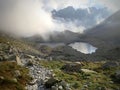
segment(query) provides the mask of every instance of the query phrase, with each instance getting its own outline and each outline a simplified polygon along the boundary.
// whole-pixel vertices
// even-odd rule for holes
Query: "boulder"
[[[65,90],[69,90],[70,86],[68,83],[63,80],[58,84],[61,85]]]
[[[58,87],[54,86],[53,87],[52,85],[51,90],[58,90]]]
[[[119,63],[117,62],[107,62],[103,64],[102,67],[104,69],[109,68],[118,67],[119,65]]]
[[[60,83],[60,85],[64,87],[64,88],[67,87],[67,84],[63,79]]]
[[[23,66],[23,62],[22,64],[21,60],[19,56],[16,56],[16,59],[17,65]]]
[[[49,81],[45,82],[45,86],[46,88],[50,88],[59,82],[58,80],[53,77],[49,79],[47,80]]]
[[[63,90],[63,86],[59,86],[58,88],[59,90]]]
[[[84,63],[82,62],[75,62],[75,63],[80,65],[83,66],[84,66]]]
[[[64,65],[61,69],[67,72],[80,72],[81,71],[80,68],[81,70],[81,65],[79,64],[73,64],[72,63]]]
[[[120,80],[120,71],[116,71],[115,77],[117,77],[115,78]]]
[[[87,73],[98,73],[92,70],[86,69],[81,69],[82,72]]]

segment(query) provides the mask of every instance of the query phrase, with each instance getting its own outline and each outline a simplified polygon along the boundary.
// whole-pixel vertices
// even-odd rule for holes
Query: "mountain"
[[[85,41],[91,43],[91,44],[96,46],[97,48],[98,46],[98,49],[96,53],[95,52],[95,57],[99,56],[101,57],[105,57],[106,59],[113,60],[120,60],[120,55],[119,57],[120,49],[120,10],[118,11],[114,14],[108,18],[100,24],[95,27],[91,28],[90,30],[86,30],[86,32],[83,39]]]
[[[89,30],[87,30],[86,35],[86,36],[90,38],[94,38],[105,41],[111,43],[115,45],[120,45],[120,11],[117,12],[108,18],[103,22],[95,27]]]
[[[63,31],[65,32],[55,32],[55,34],[50,36],[50,42],[59,42],[68,43],[73,42],[79,40],[79,36],[80,38],[81,34],[77,33],[67,30]]]
[[[38,45],[40,45],[40,43],[45,43],[43,42],[52,43],[63,43],[67,45],[67,44],[75,42],[84,42],[89,43],[98,48],[95,53],[94,53],[90,55],[84,55],[79,52],[75,51],[71,48],[67,46],[65,47],[60,48],[61,50],[60,52],[58,48],[54,50],[52,50],[50,49],[49,55],[55,57],[64,56],[64,59],[68,59],[69,57],[69,60],[74,58],[76,60],[80,59],[83,60],[115,60],[120,60],[120,55],[119,57],[120,49],[120,17],[120,11],[119,11],[114,14],[98,25],[88,30],[83,34],[75,33],[71,31],[67,30],[66,30],[63,32],[54,32],[54,33],[49,35],[49,39],[46,41],[41,37],[38,35],[36,35],[32,37],[25,39],[28,40],[37,44]],[[72,56],[70,58],[70,55],[74,55]],[[47,51],[49,50],[45,50],[43,51]],[[41,50],[40,48],[39,50]]]
[[[110,13],[107,8],[98,8],[100,9],[93,7],[91,7],[83,9],[80,8],[76,9],[71,6],[68,6],[68,7],[61,9],[57,11],[58,10],[53,10],[52,13],[52,15],[54,19],[61,20],[61,21],[66,23],[70,22],[74,22],[77,26],[82,26],[88,28],[89,28],[96,25],[97,23],[102,22],[100,21],[106,18],[110,15]]]
[[[6,33],[0,31],[0,50],[2,50],[2,47],[4,52],[5,47],[8,47],[8,52],[10,48],[11,50],[14,49],[14,52],[20,53],[18,52],[23,53],[35,55],[41,55],[41,54],[34,46],[34,44],[27,41],[24,41],[19,38],[15,37],[13,37],[10,35]]]
[[[58,43],[62,42],[60,43],[65,43],[66,44],[67,43],[74,42],[78,40],[79,40],[82,35],[78,33],[75,33],[71,31],[67,30],[60,32],[59,31],[55,31],[55,32],[49,35],[49,39],[48,40],[44,40],[40,35],[35,35],[31,37],[25,38],[24,39],[29,41],[32,42],[38,43],[49,42]]]

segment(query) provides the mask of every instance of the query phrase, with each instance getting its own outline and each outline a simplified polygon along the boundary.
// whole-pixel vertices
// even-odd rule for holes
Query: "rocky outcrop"
[[[111,61],[104,63],[102,67],[104,69],[109,68],[118,67],[120,65],[119,62],[109,62]]]
[[[115,75],[116,79],[120,81],[120,70],[118,71],[116,71]]]
[[[87,73],[98,73],[92,70],[86,69],[81,69],[82,72]]]
[[[28,61],[24,59],[21,60],[24,61],[26,67],[29,69],[29,75],[34,79],[30,82],[29,82],[26,88],[28,90],[46,90],[44,86],[45,82],[52,76],[52,74],[51,70],[49,70],[39,65],[39,62],[34,59],[33,61],[32,59],[32,65],[28,65],[26,66],[26,64],[29,60]]]
[[[70,85],[66,82],[63,80],[60,81],[52,77],[53,78],[51,78],[45,83],[45,87],[51,90],[71,90]]]
[[[52,88],[52,86],[53,86],[58,83],[59,83],[59,80],[56,79],[52,77],[53,78],[51,78],[46,82],[45,83],[45,87],[48,88]]]
[[[118,70],[113,74],[112,73],[111,78],[114,83],[116,83],[120,84],[120,70]]]
[[[64,65],[61,69],[67,72],[80,72],[81,70],[81,64],[73,64],[72,63]]]
[[[16,56],[16,61],[18,65],[23,66],[23,62],[22,64],[21,60],[19,56]]]

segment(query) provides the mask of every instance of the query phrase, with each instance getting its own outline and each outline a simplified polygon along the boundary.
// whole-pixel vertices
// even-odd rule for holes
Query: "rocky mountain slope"
[[[22,38],[25,40],[36,43],[42,43],[46,42],[50,43],[48,42],[53,43],[66,43],[64,44],[72,42],[79,40],[80,40],[80,38],[82,35],[78,33],[75,33],[71,31],[67,30],[61,32],[57,31],[51,34],[49,34],[49,36],[48,40],[44,40],[40,35],[36,35],[26,38]]]
[[[120,32],[120,11],[117,12],[108,18],[103,22],[95,27],[91,29],[86,32],[86,36],[90,38],[96,38],[107,42],[111,43],[115,45],[116,43],[116,45],[120,45],[120,34],[119,36]]]
[[[0,73],[0,90],[34,90],[40,90],[45,88],[43,84],[44,80],[45,82],[46,77],[50,77],[52,73],[51,72],[51,71],[44,68],[39,65],[39,60],[41,60],[42,56],[44,56],[43,54],[34,47],[33,46],[33,45],[29,43],[16,38],[14,38],[4,33],[0,33],[1,34],[0,39],[0,68],[1,66]]]
[[[118,39],[114,42],[112,42],[110,42],[114,44],[118,43],[113,47],[111,47],[106,49],[102,47],[96,51],[96,53],[89,55],[85,55],[75,50],[68,46],[63,46],[54,48],[50,48],[46,46],[40,48],[36,48],[32,41],[30,44],[29,42],[14,38],[6,34],[2,33],[0,33],[0,68],[1,66],[0,73],[0,89],[9,90],[26,90],[24,89],[31,90],[58,90],[56,89],[63,90],[76,90],[80,89],[99,90],[119,90],[120,88],[120,71],[119,73],[120,68],[119,65],[120,65],[119,61],[116,60],[120,60],[119,54],[120,50],[120,49],[117,45],[119,45]],[[101,42],[104,47],[106,45],[107,41],[108,38],[99,38],[91,37],[92,33],[90,33],[87,37],[88,31],[85,36],[75,33],[68,31],[67,31],[63,33],[58,33],[57,35],[53,37],[53,36],[49,37],[52,38],[47,42],[64,42],[66,45],[71,42],[80,41],[86,41],[87,43],[87,40],[97,46],[101,46],[100,45]],[[35,39],[36,41],[37,46],[41,41],[42,43],[41,39],[32,38],[33,42]],[[114,62],[105,62],[106,58],[108,60],[114,60]],[[114,36],[110,35],[113,39],[114,40],[116,36],[116,33]],[[95,60],[103,60],[99,62],[95,62]],[[116,21],[116,20],[120,20],[112,18]],[[80,62],[75,62],[76,60]],[[91,61],[94,60],[94,62]]]
[[[15,38],[12,37],[7,34],[3,33],[0,33],[1,34],[0,39],[0,75],[0,90],[51,90],[53,88],[57,88],[56,89],[60,88],[64,85],[67,85],[67,82],[64,82],[62,85],[62,80],[60,80],[54,79],[54,72],[52,72],[52,69],[50,69],[43,67],[40,63],[41,60],[46,61],[50,59],[45,59],[44,56],[45,54],[42,53],[35,48],[34,45],[28,42],[22,41],[21,39]],[[70,87],[66,86],[65,87],[63,87],[67,89],[63,89],[66,90],[71,90]],[[54,84],[58,85],[55,87]],[[54,80],[55,81],[57,82],[55,84]],[[53,81],[53,84],[50,83],[52,83]],[[51,80],[52,78],[52,82]]]

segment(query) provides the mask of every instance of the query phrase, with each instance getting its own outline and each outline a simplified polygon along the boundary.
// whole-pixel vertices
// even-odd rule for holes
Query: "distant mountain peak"
[[[86,28],[90,28],[96,25],[97,25],[98,21],[101,22],[99,21],[103,21],[100,19],[105,19],[112,13],[106,8],[100,8],[98,9],[95,7],[83,8],[85,9],[81,8],[75,9],[74,7],[70,6],[66,7],[62,9],[58,10],[53,10],[52,13],[53,18],[57,20],[61,20],[61,22],[66,23],[73,22],[73,23],[77,25],[75,26],[82,26]]]

